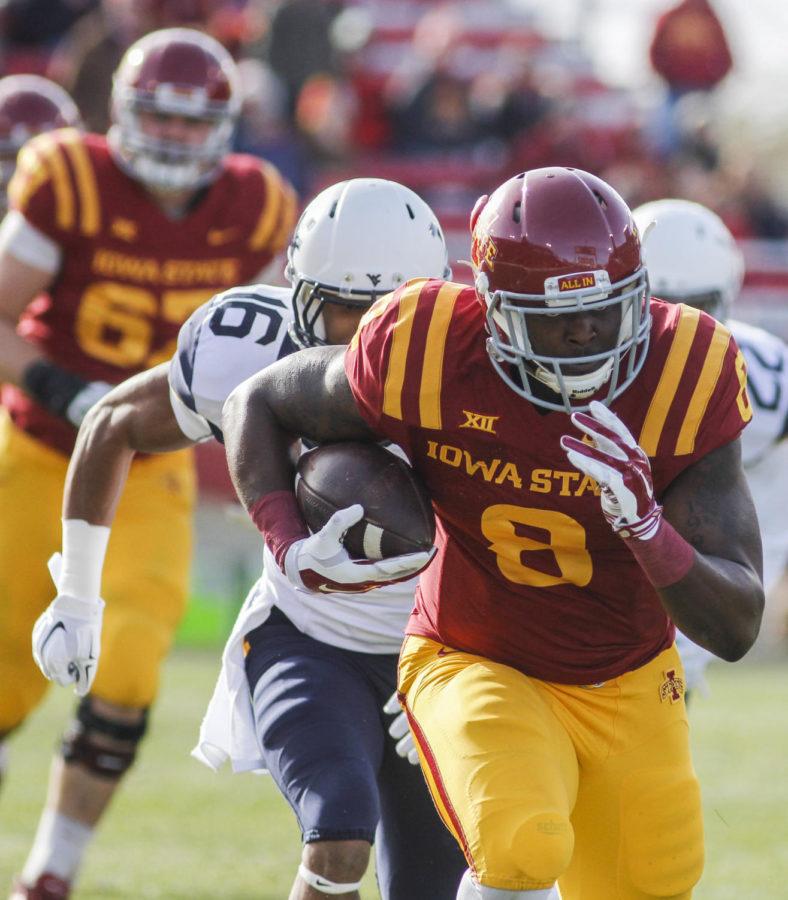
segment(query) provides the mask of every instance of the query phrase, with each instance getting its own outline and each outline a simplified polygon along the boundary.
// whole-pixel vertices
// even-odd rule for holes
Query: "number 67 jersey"
[[[437,557],[421,576],[408,632],[499,661],[543,680],[583,685],[604,681],[645,664],[673,642],[674,630],[657,596],[632,555],[602,516],[597,483],[571,467],[559,442],[562,435],[575,432],[567,413],[541,410],[510,389],[493,369],[487,353],[484,312],[472,288],[439,281],[417,280],[378,301],[365,316],[346,354],[345,367],[359,410],[376,433],[401,445],[426,484],[437,515]],[[629,388],[611,404],[650,458],[658,498],[682,470],[713,450],[735,439],[751,416],[743,358],[726,327],[695,309],[653,300],[650,346],[643,368]]]
[[[49,359],[87,379],[116,383],[172,357],[179,328],[194,310],[219,291],[254,280],[288,240],[296,212],[296,194],[273,166],[252,156],[228,154],[216,179],[198,195],[185,215],[176,221],[167,217],[140,183],[125,174],[114,162],[105,137],[64,129],[37,136],[23,147],[8,193],[14,211],[38,232],[37,238],[55,246],[60,261],[49,292],[33,300],[21,318],[19,333],[40,347]],[[42,409],[22,391],[7,385],[2,398],[17,426],[64,453],[72,451],[75,429]]]

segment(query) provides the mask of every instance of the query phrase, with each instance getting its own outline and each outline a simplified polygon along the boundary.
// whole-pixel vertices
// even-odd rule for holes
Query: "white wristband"
[[[58,593],[85,600],[98,600],[101,595],[101,578],[105,554],[110,534],[110,527],[93,525],[84,520],[74,519],[63,519],[62,524],[63,532],[62,555],[62,566],[57,587]]]

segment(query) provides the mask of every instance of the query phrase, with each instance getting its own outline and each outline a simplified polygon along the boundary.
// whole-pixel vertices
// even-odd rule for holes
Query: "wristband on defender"
[[[22,375],[21,386],[30,396],[49,411],[61,417],[66,418],[68,408],[75,397],[90,383],[80,376],[42,358],[35,360],[27,366]]]
[[[695,560],[695,549],[675,529],[669,522],[662,518],[658,529],[653,537],[648,540],[633,538],[622,538],[634,556],[648,579],[657,590],[671,586],[681,580],[691,570]]]
[[[58,582],[58,593],[84,600],[99,600],[101,593],[101,580],[104,560],[110,533],[110,527],[94,525],[79,519],[63,519],[62,524],[63,533],[62,554],[62,567]]]
[[[258,499],[249,510],[249,514],[256,526],[263,536],[266,544],[272,553],[279,568],[284,571],[285,556],[289,548],[295,541],[308,537],[310,533],[298,507],[295,494],[290,491],[284,490],[269,493]]]

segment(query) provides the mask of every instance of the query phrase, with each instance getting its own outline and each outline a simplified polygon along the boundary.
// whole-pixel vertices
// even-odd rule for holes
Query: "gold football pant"
[[[505,890],[545,889],[558,879],[564,900],[646,900],[650,898],[688,898],[703,869],[703,835],[700,793],[690,756],[681,663],[674,646],[645,666],[597,686],[572,686],[539,681],[512,668],[417,637],[407,637],[401,654],[399,684],[428,783],[439,813],[462,847],[469,865],[482,885]]]
[[[102,593],[106,601],[99,666],[91,694],[118,705],[142,708],[150,705],[157,692],[159,666],[167,652],[186,604],[191,550],[191,520],[195,491],[191,451],[146,458],[133,464],[112,530],[103,574]],[[42,698],[48,685],[31,657],[31,632],[36,619],[57,594],[47,569],[47,559],[61,547],[61,502],[68,459],[13,426],[5,414],[0,415],[0,649],[0,735],[19,725]]]

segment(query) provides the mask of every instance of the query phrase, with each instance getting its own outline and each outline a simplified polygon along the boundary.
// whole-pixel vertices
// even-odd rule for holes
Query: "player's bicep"
[[[373,435],[360,413],[350,388],[343,364],[344,346],[308,348],[281,360],[248,381],[247,405],[250,409],[259,403],[264,403],[279,427],[290,434],[320,443],[329,441],[370,439]]]
[[[761,573],[761,545],[757,516],[741,464],[740,438],[711,452],[683,471],[672,483],[662,499],[666,518],[700,553],[741,563]]]
[[[128,379],[117,386],[103,398],[89,413],[80,431],[80,440],[84,432],[100,435],[108,442],[114,441],[135,452],[148,453],[168,452],[192,446],[195,441],[184,434],[172,409],[168,376],[168,364],[164,363]]]
[[[293,391],[285,390],[276,395],[275,413],[281,425],[292,434],[320,443],[331,441],[363,440],[372,437],[372,433],[360,414],[349,385],[343,362],[345,347],[315,347],[290,356],[298,389]],[[276,379],[274,386],[284,383]]]

